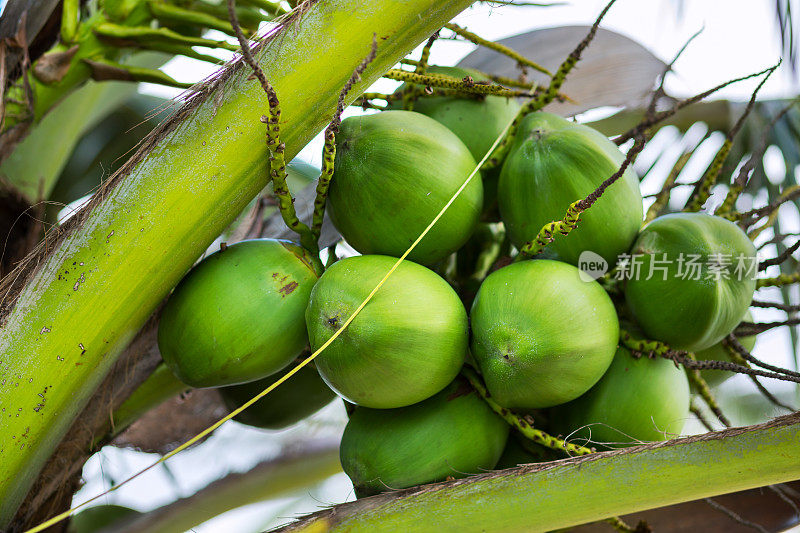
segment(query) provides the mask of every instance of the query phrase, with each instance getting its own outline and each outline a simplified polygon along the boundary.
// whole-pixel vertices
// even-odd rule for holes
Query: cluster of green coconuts
[[[745,316],[755,289],[753,277],[711,279],[708,260],[718,254],[755,258],[755,247],[736,224],[701,212],[661,216],[642,228],[643,206],[637,175],[629,169],[581,219],[577,229],[549,245],[546,258],[518,261],[490,273],[482,282],[469,309],[448,282],[434,270],[470,241],[477,226],[499,215],[514,246],[521,248],[547,223],[562,219],[569,204],[588,195],[619,168],[624,154],[600,132],[551,114],[539,112],[525,116],[502,167],[472,180],[438,222],[338,338],[309,365],[236,419],[246,424],[276,429],[301,420],[339,396],[348,402],[349,420],[341,442],[341,463],[360,496],[542,459],[532,446],[509,437],[509,427],[459,374],[465,364],[477,369],[496,403],[523,414],[536,410],[537,426],[555,434],[587,437],[595,444],[661,440],[680,433],[688,414],[690,389],[685,372],[666,359],[635,358],[618,344],[620,324],[703,358],[726,359],[720,343]],[[206,257],[180,282],[163,311],[158,336],[163,359],[181,380],[193,387],[219,387],[229,406],[236,408],[282,376],[307,347],[315,351],[339,329],[463,183],[519,108],[514,100],[491,96],[481,99],[435,96],[418,98],[413,111],[393,110],[345,119],[336,140],[335,168],[327,206],[334,224],[348,243],[362,255],[341,259],[323,271],[319,258],[292,242],[266,239],[241,242]],[[623,282],[624,297],[614,300],[598,282],[580,277],[576,263],[584,250],[592,250],[613,266],[621,254],[642,254],[645,273],[652,258],[671,259],[667,278],[643,276]],[[680,253],[701,256],[702,279],[682,279],[676,275]],[[432,72],[479,79],[478,74],[454,68],[432,67]]]

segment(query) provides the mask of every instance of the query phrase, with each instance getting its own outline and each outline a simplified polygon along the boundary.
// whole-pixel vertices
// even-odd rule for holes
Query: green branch
[[[800,439],[800,415],[794,414],[756,426],[738,428],[654,444],[521,467],[362,499],[313,514],[280,530],[284,532],[347,531],[351,533],[401,531],[409,533],[428,531],[433,516],[439,532],[482,531],[488,533],[511,531],[547,531],[571,527],[605,518],[793,480],[800,478],[800,461],[796,458]]]

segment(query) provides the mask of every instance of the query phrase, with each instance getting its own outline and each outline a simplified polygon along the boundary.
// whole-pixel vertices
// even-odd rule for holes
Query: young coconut
[[[343,121],[336,139],[335,171],[330,185],[328,202],[331,219],[346,241],[362,254],[384,254],[399,257],[418,237],[461,186],[477,165],[467,148],[455,134],[438,122],[419,113],[403,111],[386,111],[379,114],[351,117]],[[471,234],[479,218],[483,200],[483,188],[480,175],[476,175],[408,258],[422,264],[433,264],[443,259],[463,245]]]
[[[624,290],[628,308],[645,334],[650,338],[664,342],[677,349],[697,352],[713,346],[730,333],[743,318],[752,300],[756,284],[757,263],[755,247],[745,233],[734,223],[719,217],[700,213],[677,213],[656,218],[642,230],[634,245]]]
[[[730,362],[731,359],[728,350],[723,344],[724,340],[706,349],[696,352],[695,356],[698,361],[703,360],[710,360]],[[718,370],[700,370],[701,375],[709,386],[717,386],[735,375],[733,372]],[[748,352],[752,351],[756,343],[756,335],[738,338],[737,340]],[[752,316],[748,310],[742,321],[752,321]]]
[[[552,425],[557,432],[572,439],[588,439],[593,443],[622,443],[660,441],[679,435],[689,414],[690,391],[688,381],[684,372],[671,361],[663,358],[650,359],[646,357],[634,358],[626,348],[619,347],[609,368],[597,384],[576,400],[554,408],[551,412]]]
[[[481,161],[506,126],[517,115],[520,105],[514,98],[495,96],[457,95],[451,96],[421,96],[414,101],[414,111],[424,114],[440,122],[457,135],[467,147],[476,161]],[[484,211],[490,220],[497,220],[497,188],[500,168],[483,172],[484,202]],[[462,79],[470,77],[476,82],[491,81],[487,77],[478,71],[456,67],[444,66],[429,66],[425,74],[444,75]],[[396,101],[389,107],[399,107],[402,102]],[[403,85],[398,91],[402,90],[407,86]]]
[[[193,268],[176,287],[162,313],[158,331],[158,344],[164,361],[181,381],[193,387],[213,387],[242,383],[266,377],[281,370],[297,357],[307,343],[303,314],[312,288],[318,277],[315,258],[300,246],[288,241],[268,239],[259,239],[240,242],[210,255]]]
[[[426,483],[441,481],[450,476],[459,478],[493,469],[503,451],[509,432],[509,426],[487,406],[465,381],[457,379],[438,394],[418,404],[396,409],[380,410],[357,407],[351,415],[342,437],[340,456],[342,467],[353,483],[358,498],[389,490],[405,488]]]
[[[265,429],[281,429],[296,423],[321,409],[333,401],[336,395],[322,380],[313,364],[305,366],[278,387],[244,411],[233,418],[238,422],[248,425]],[[238,385],[220,388],[219,391],[226,405],[231,411],[239,407],[274,383],[290,370],[289,369],[264,379]]]
[[[583,394],[598,381],[611,363],[619,337],[619,324],[613,303],[600,285],[593,280],[583,281],[576,266],[550,260],[521,261],[496,271],[487,277],[480,288],[471,309],[472,340],[472,354],[479,365],[489,392],[500,405],[510,408],[527,409],[548,407],[567,402]]]
[[[453,380],[463,363],[468,349],[468,322],[466,312],[459,298],[446,281],[430,270],[412,262],[403,261],[360,313],[333,343],[315,359],[318,371],[327,384],[348,401],[366,407],[385,409],[407,406],[431,397]],[[358,256],[341,260],[328,269],[313,288],[306,313],[306,320],[312,349],[317,349],[337,331],[391,268],[397,259],[385,256]]]
[[[512,241],[518,248],[535,238],[544,225],[563,218],[569,206],[593,192],[619,169],[624,157],[617,146],[596,130],[549,113],[537,112],[526,116],[521,123],[502,168],[498,189],[498,198],[500,213]],[[570,233],[569,238],[557,238],[547,249],[559,259],[577,266],[582,253],[588,251],[598,254],[611,265],[616,264],[619,255],[628,252],[641,226],[643,215],[643,207],[638,178],[630,166],[621,178],[611,186],[591,208],[581,215],[578,227]]]

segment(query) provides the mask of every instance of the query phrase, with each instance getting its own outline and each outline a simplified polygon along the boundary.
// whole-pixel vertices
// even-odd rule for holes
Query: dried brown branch
[[[720,84],[712,88],[680,101],[675,104],[669,109],[660,112],[656,112],[652,117],[647,118],[641,123],[635,127],[615,138],[614,143],[621,145],[633,138],[636,133],[646,130],[666,119],[672,116],[680,110],[702,100],[724,88],[732,84],[762,75],[770,71],[775,67],[770,67],[759,72],[733,79]]]
[[[800,305],[785,304],[777,302],[768,302],[756,300],[753,300],[750,305],[753,307],[762,308],[773,308],[792,313],[800,311]]]
[[[749,322],[742,322],[736,330],[735,333],[737,337],[753,336],[777,327],[790,326],[794,326],[800,324],[800,318],[791,318],[784,321],[778,321],[757,323]]]
[[[800,373],[791,370],[778,367],[762,361],[754,356],[740,343],[735,335],[731,334],[725,339],[725,343],[735,350],[739,355],[749,363],[760,367],[770,371],[800,378]]]
[[[764,271],[770,266],[779,265],[785,261],[796,251],[800,248],[800,238],[796,242],[785,250],[779,255],[777,257],[768,259],[760,263],[758,269],[760,271]]]

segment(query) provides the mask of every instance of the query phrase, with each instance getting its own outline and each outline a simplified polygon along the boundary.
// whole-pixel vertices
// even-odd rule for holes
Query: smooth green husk
[[[556,433],[570,436],[570,441],[590,439],[591,443],[619,443],[642,442],[665,440],[679,435],[689,415],[690,394],[688,381],[684,371],[668,359],[634,358],[626,348],[619,347],[609,368],[598,383],[576,400],[554,408],[549,415]]]
[[[701,213],[678,213],[659,217],[643,228],[632,249],[632,255],[638,255],[637,262],[642,269],[625,282],[625,295],[627,304],[637,323],[648,337],[665,342],[677,349],[696,351],[711,347],[730,333],[743,318],[752,300],[756,284],[757,265],[755,247],[745,233],[733,223],[722,218]],[[689,267],[689,261],[693,256],[699,267],[699,279],[695,280],[695,271]],[[709,264],[716,254],[720,260],[727,256],[727,265],[722,261],[712,261],[718,266],[712,269]],[[743,270],[737,273],[740,257]]]
[[[414,242],[476,167],[476,162],[467,148],[455,134],[438,122],[421,114],[407,111],[388,111],[377,114],[351,117],[343,122],[337,135],[335,169],[329,193],[329,209],[332,221],[348,243],[363,254],[383,254],[398,257]],[[443,259],[464,244],[472,233],[480,215],[483,199],[483,187],[479,176],[475,176],[428,234],[410,254],[408,259],[424,264],[431,264]]]
[[[357,407],[351,415],[343,435],[340,452],[343,469],[351,479],[359,497],[441,480],[449,476],[457,478],[493,469],[503,451],[509,432],[509,426],[489,408],[464,380],[459,378],[438,394],[420,403],[397,409],[382,410]]]
[[[444,388],[454,379],[463,363],[468,349],[468,322],[466,312],[458,296],[446,281],[429,269],[409,261],[403,261],[343,333],[315,359],[318,371],[328,385],[349,401],[363,406],[382,409],[402,407],[427,399]],[[395,258],[371,255],[343,259],[328,269],[313,288],[306,314],[306,321],[312,350],[316,350],[337,331],[395,263]]]
[[[489,274],[480,288],[471,309],[472,353],[479,365],[489,392],[500,405],[510,408],[530,409],[554,406],[577,398],[597,382],[611,363],[619,337],[619,325],[613,303],[599,284],[593,280],[582,281],[577,268],[565,263],[549,260],[520,261]]]
[[[318,276],[314,256],[300,246],[289,241],[270,239],[255,239],[237,243],[210,255],[193,268],[174,290],[162,312],[158,332],[158,345],[165,362],[182,382],[193,387],[215,387],[249,382],[269,376],[281,370],[297,357],[307,343],[304,314],[310,292]]]
[[[497,138],[516,115],[520,107],[516,99],[496,96],[490,96],[480,99],[468,97],[446,96],[426,96],[422,95],[414,101],[414,111],[424,114],[445,125],[458,136],[470,151],[476,161],[481,161]],[[496,219],[497,190],[500,168],[483,171],[484,199],[484,210],[492,220]],[[425,74],[437,74],[450,76],[462,79],[470,75],[475,81],[489,81],[486,76],[476,70],[445,66],[429,66]]]
[[[519,248],[536,237],[541,228],[551,222],[562,219],[570,205],[595,191],[600,184],[617,172],[624,159],[623,152],[603,135],[589,127],[572,122],[553,114],[538,112],[529,115],[523,120],[502,168],[498,188],[498,200],[501,216],[514,245]],[[643,207],[638,178],[630,166],[621,178],[608,189],[592,208],[581,214],[579,226],[566,237],[557,236],[547,249],[563,261],[577,265],[582,252],[590,251],[601,256],[611,265],[616,264],[618,256],[628,252],[641,226],[643,215]]]
[[[800,470],[797,452],[800,443],[800,416],[793,414],[770,423],[614,452],[601,453],[470,478],[410,492],[380,495],[366,500],[341,505],[315,514],[280,531],[309,532],[322,530],[353,533],[402,531],[412,533],[429,531],[433,522],[439,532],[473,532],[496,533],[512,531],[544,532],[669,505],[799,479]]]
[[[300,421],[330,403],[337,396],[324,382],[313,365],[307,365],[301,369],[286,382],[245,410],[234,417],[237,422],[266,429],[280,429]],[[283,376],[285,371],[268,378],[244,384],[220,388],[219,392],[229,409],[233,410],[244,404]]]
[[[104,200],[91,210],[84,223],[58,244],[24,288],[13,309],[6,314],[0,337],[0,413],[4,420],[0,436],[0,527],[5,527],[45,461],[125,345],[204,250],[266,184],[267,162],[265,127],[260,118],[269,108],[262,88],[244,65],[209,90],[212,94],[180,117],[179,124],[167,129],[155,146],[128,168],[126,177],[103,193]],[[378,35],[378,54],[347,98],[348,103],[415,46],[472,2],[468,0],[383,0],[376,2],[333,0],[310,5],[301,19],[287,26],[258,53],[258,60],[280,97],[282,137],[289,160],[323,128],[333,114],[340,91],[372,46],[373,35]]]

